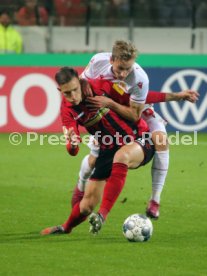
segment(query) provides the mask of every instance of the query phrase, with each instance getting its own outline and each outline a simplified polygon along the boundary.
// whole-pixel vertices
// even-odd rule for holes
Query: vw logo
[[[185,131],[197,131],[203,129],[207,127],[207,74],[197,70],[181,70],[170,76],[165,82],[160,91],[169,91],[169,92],[185,90],[190,89],[198,91],[200,94],[200,100],[195,104],[186,101],[184,102],[175,102],[161,103],[160,108],[162,112],[164,117],[171,125],[180,130]]]

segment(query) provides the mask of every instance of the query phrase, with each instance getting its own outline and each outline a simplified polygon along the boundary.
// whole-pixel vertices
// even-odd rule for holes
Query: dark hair
[[[67,83],[73,79],[75,76],[75,78],[79,78],[78,76],[78,72],[72,68],[68,67],[63,67],[61,68],[60,68],[58,72],[55,75],[55,79],[58,84],[58,85],[62,85]]]

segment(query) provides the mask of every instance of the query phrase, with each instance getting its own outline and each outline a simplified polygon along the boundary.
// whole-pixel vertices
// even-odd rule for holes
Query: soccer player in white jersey
[[[139,118],[139,114],[143,111],[142,116],[147,123],[149,127],[156,150],[152,164],[151,172],[152,176],[152,194],[147,207],[146,212],[149,217],[157,219],[159,216],[160,198],[167,174],[169,163],[169,152],[167,140],[167,137],[164,120],[155,112],[152,106],[148,105],[144,105],[149,88],[149,82],[148,77],[144,70],[135,61],[137,54],[137,50],[132,43],[120,40],[115,42],[111,53],[100,53],[93,56],[88,65],[81,75],[81,78],[90,79],[107,79],[112,81],[117,88],[117,93],[123,93],[123,88],[125,93],[130,94],[130,106],[126,107],[114,102],[113,106],[110,106],[115,112],[127,119],[135,121]],[[79,176],[79,180],[73,195],[72,203],[77,200],[77,197],[81,196],[84,191],[84,186],[94,167],[96,159],[99,153],[99,148],[91,138],[89,145],[91,152],[83,159]],[[90,90],[86,90],[86,94],[90,95]]]

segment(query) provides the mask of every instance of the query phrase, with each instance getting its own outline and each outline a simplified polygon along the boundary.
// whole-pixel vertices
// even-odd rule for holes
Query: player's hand
[[[74,147],[78,146],[81,140],[79,135],[76,134],[73,127],[72,127],[68,129],[65,127],[63,127],[63,132],[65,136],[66,140],[66,142],[68,142]]]
[[[93,92],[91,87],[87,80],[85,79],[80,79],[81,89],[83,93],[86,98],[88,97],[92,97],[93,96]]]
[[[188,101],[192,103],[195,103],[199,98],[199,93],[195,91],[191,90],[185,90],[183,91],[182,91],[178,93],[180,101],[181,100],[183,100]]]
[[[107,107],[111,108],[110,107],[110,105],[113,100],[104,96],[96,96],[94,97],[89,97],[86,99],[87,107],[91,108],[92,109],[97,109]]]

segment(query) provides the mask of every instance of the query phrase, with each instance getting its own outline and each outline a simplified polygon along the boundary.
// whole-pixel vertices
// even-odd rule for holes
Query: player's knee
[[[89,202],[86,203],[88,204],[80,204],[80,213],[86,215],[87,215],[91,214],[94,209],[95,206]]]
[[[92,194],[84,195],[84,197],[80,204],[80,210],[81,214],[88,215],[92,213],[97,204],[100,200],[99,196],[94,192],[94,194],[90,193]]]
[[[123,163],[127,165],[127,166],[129,165],[130,157],[128,152],[120,151],[119,153],[119,151],[115,154],[114,159],[114,163]]]
[[[163,151],[168,150],[168,139],[166,134],[162,132],[157,132],[152,134],[152,140],[154,144],[156,152],[157,151]]]
[[[93,211],[93,210],[92,206],[85,206],[85,208],[82,208],[80,211],[81,214],[88,215],[92,213]]]

